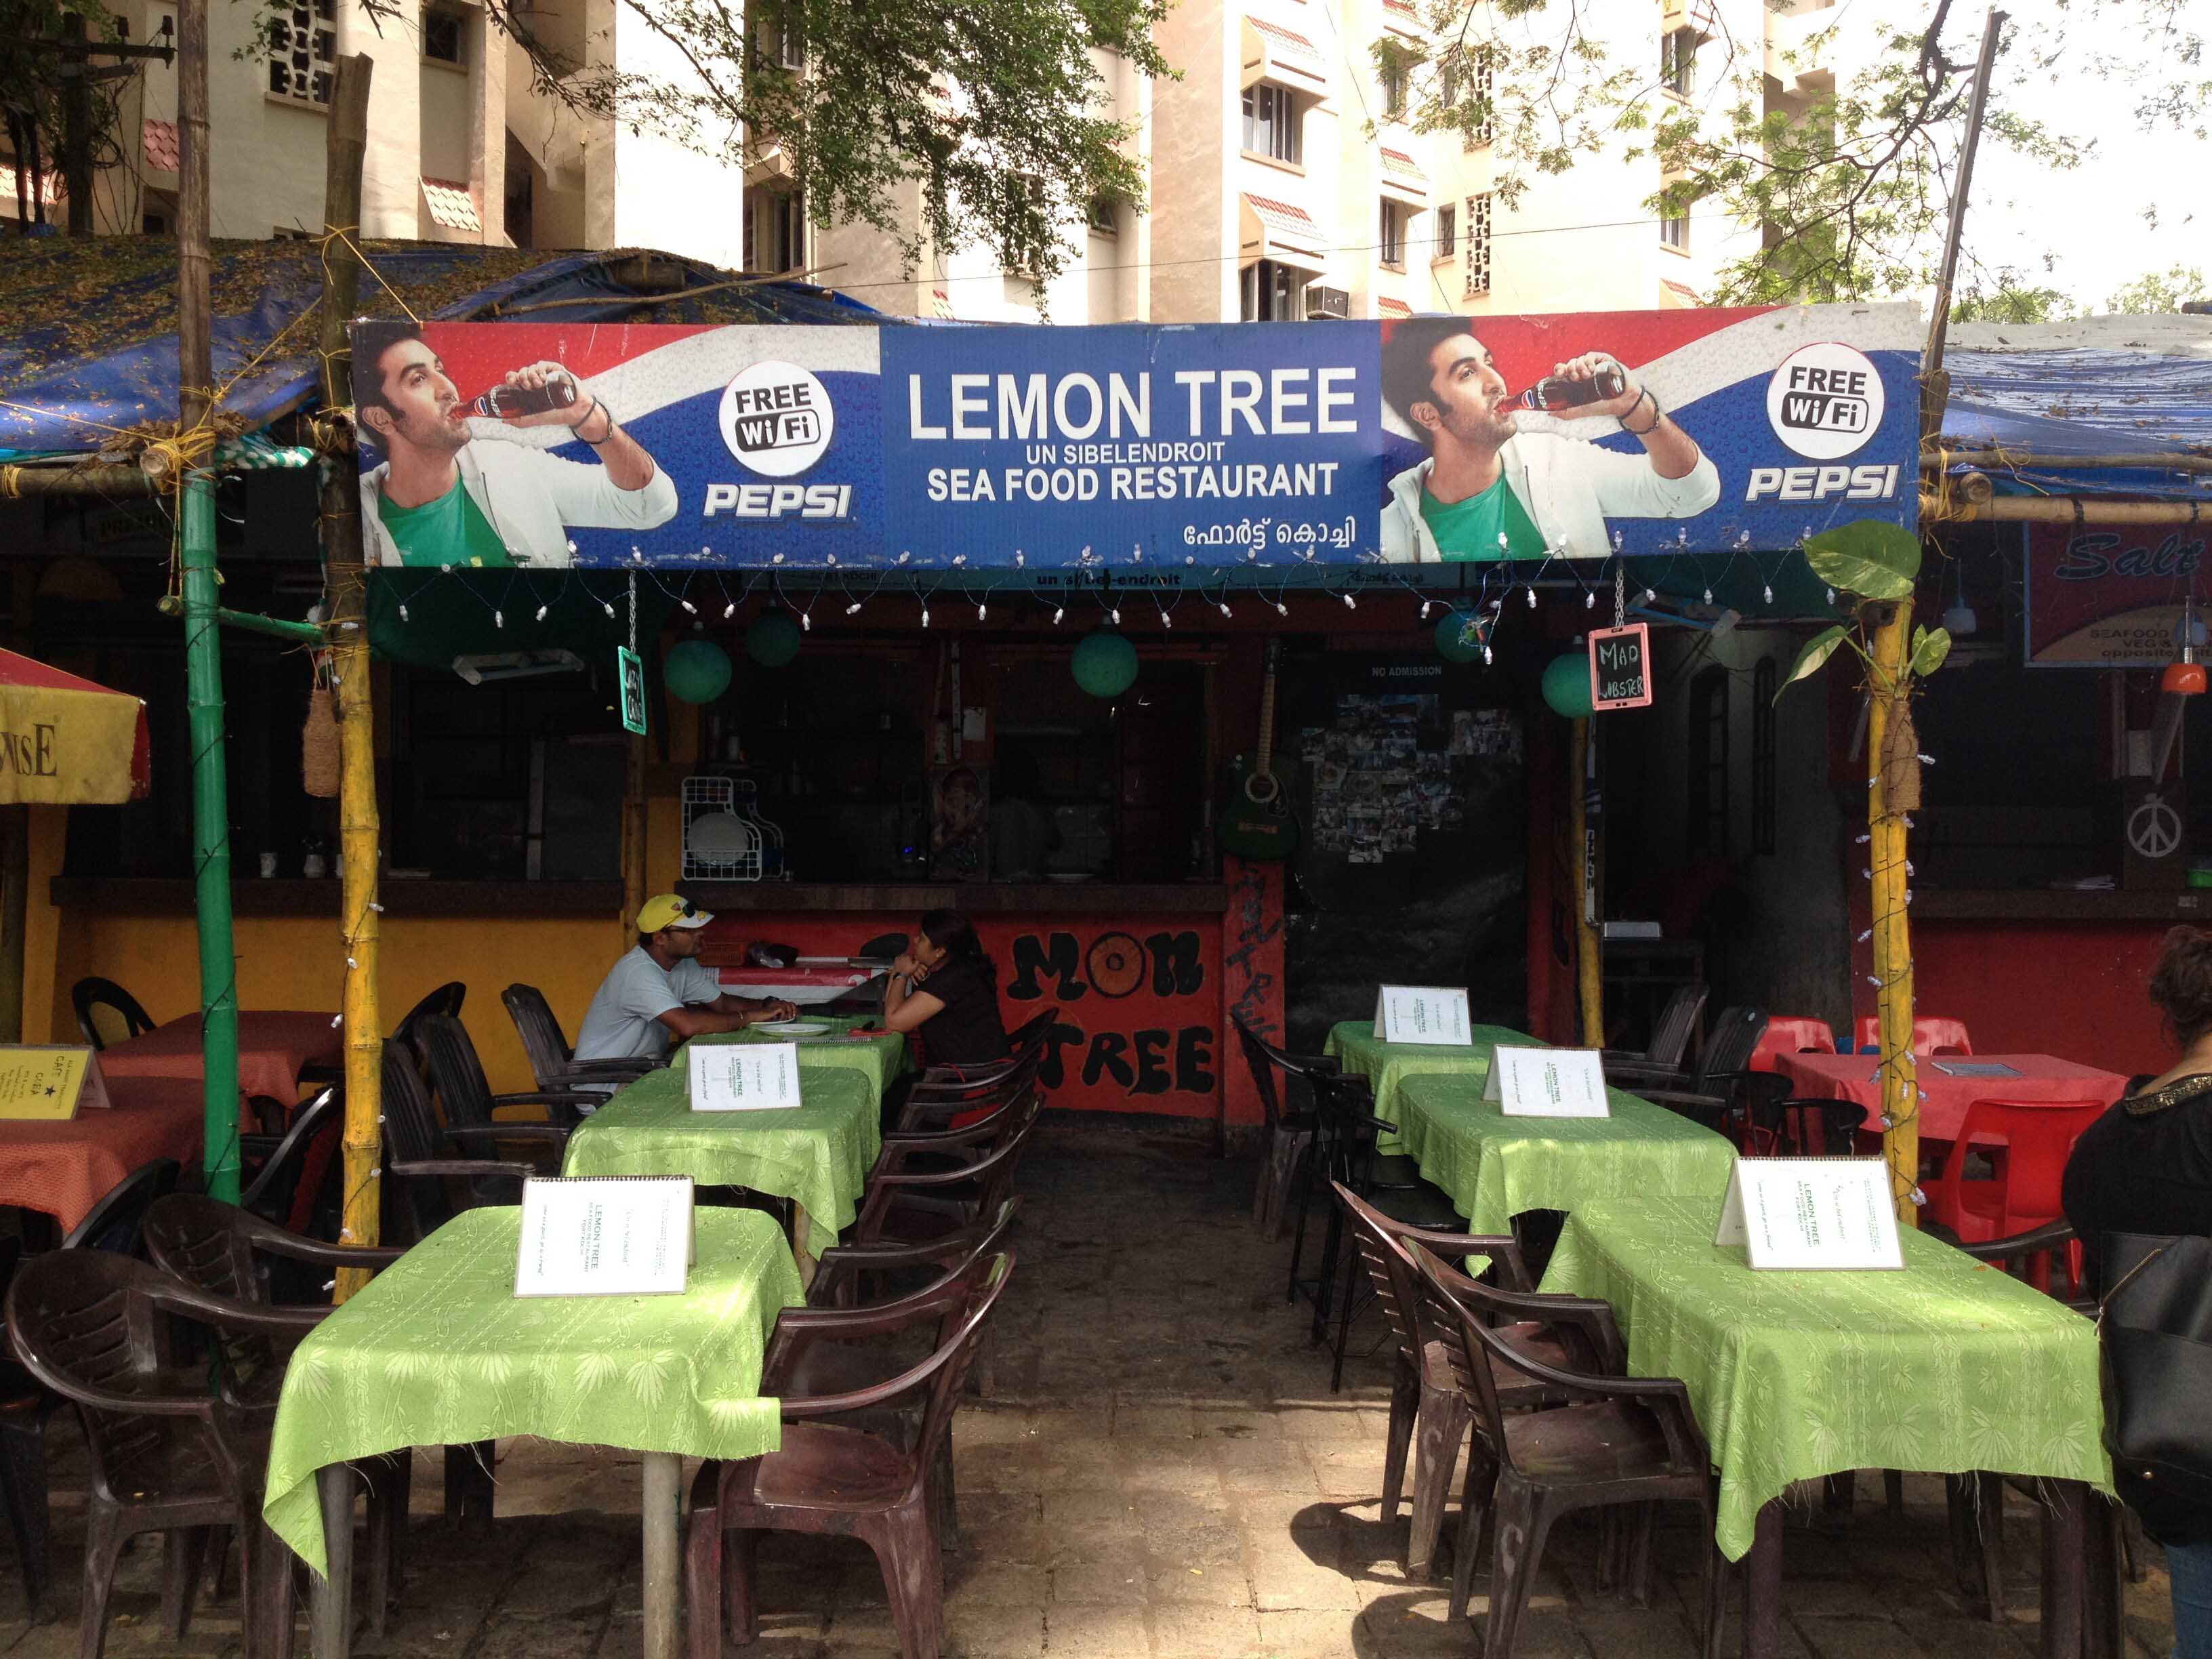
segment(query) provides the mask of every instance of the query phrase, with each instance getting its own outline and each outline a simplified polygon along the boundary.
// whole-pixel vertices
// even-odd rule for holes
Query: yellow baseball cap
[[[645,902],[636,917],[636,931],[644,933],[654,933],[671,927],[690,929],[703,927],[713,920],[712,915],[699,909],[689,900],[678,895],[665,894],[653,896]]]

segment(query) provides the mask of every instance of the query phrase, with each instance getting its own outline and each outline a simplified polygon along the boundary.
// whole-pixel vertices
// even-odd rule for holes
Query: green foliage
[[[1968,284],[1955,300],[1949,314],[1952,322],[1984,322],[2022,325],[2073,319],[2081,314],[2078,307],[2061,290],[2029,284],[2017,270],[2005,268],[1995,272],[1988,287],[1978,281]]]
[[[1922,562],[1918,537],[1898,525],[1863,519],[1826,530],[1804,539],[1806,561],[1816,574],[1833,588],[1878,600],[1895,601],[1911,597]]]
[[[60,92],[66,58],[55,44],[64,37],[65,21],[82,19],[86,37],[94,42],[122,39],[120,21],[98,0],[6,0],[0,7],[0,110],[12,161],[0,164],[10,172],[9,185],[18,185],[17,197],[24,231],[47,218],[41,183],[61,173],[64,118]],[[118,102],[133,82],[130,78],[95,82],[90,94],[92,165],[135,167],[137,157],[120,148]]]
[[[2129,315],[2179,313],[2184,303],[2212,296],[2201,269],[2177,264],[2166,270],[2149,272],[2124,286],[2107,300],[2107,309],[2111,313]]]
[[[1805,643],[1775,696],[1775,702],[1793,684],[1816,673],[1849,638],[1850,630],[1843,625],[1834,625],[1824,629]]]
[[[1948,658],[1953,641],[1948,629],[1940,627],[1932,630],[1916,625],[1906,669],[1913,677],[1921,677],[1935,672]]]

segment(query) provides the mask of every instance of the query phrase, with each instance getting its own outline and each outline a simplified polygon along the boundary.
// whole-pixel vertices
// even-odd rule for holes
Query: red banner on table
[[[2032,665],[2110,668],[2161,666],[2176,659],[2185,603],[2196,589],[2206,549],[2205,532],[2195,526],[2037,526],[2026,528],[2027,661]]]

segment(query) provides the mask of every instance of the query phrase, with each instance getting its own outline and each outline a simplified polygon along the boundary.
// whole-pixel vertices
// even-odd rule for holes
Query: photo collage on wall
[[[1519,722],[1504,710],[1443,710],[1437,694],[1346,694],[1337,697],[1333,725],[1301,729],[1301,759],[1310,768],[1312,833],[1318,851],[1343,855],[1350,864],[1380,864],[1389,856],[1415,852],[1417,832],[1462,830],[1466,824],[1468,769],[1475,763],[1517,763],[1521,748]]]

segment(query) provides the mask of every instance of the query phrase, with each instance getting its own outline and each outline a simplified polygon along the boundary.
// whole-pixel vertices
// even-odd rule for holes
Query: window
[[[1687,27],[1671,31],[1662,37],[1661,82],[1665,89],[1678,97],[1686,99],[1691,95],[1694,84],[1694,63],[1699,40],[1698,29]]]
[[[269,15],[269,89],[272,95],[326,107],[332,95],[336,58],[335,15],[336,0],[305,0],[284,11]]]
[[[427,59],[458,66],[464,65],[464,19],[458,13],[426,9],[422,15],[422,55]]]
[[[1243,148],[1252,153],[1294,165],[1301,161],[1301,129],[1297,95],[1288,89],[1261,82],[1246,89],[1243,94]]]
[[[1464,233],[1465,252],[1465,295],[1470,297],[1489,293],[1491,287],[1491,194],[1486,192],[1467,198]]]
[[[1403,118],[1407,112],[1408,92],[1407,70],[1403,65],[1392,62],[1385,65],[1380,72],[1379,82],[1383,117],[1394,120]]]
[[[805,60],[802,37],[795,28],[781,26],[764,19],[756,23],[751,33],[751,49],[757,64],[774,65],[795,73],[804,71]]]
[[[1437,208],[1433,258],[1450,258],[1455,256],[1457,213],[1455,205],[1446,204]]]
[[[1493,71],[1487,64],[1446,69],[1440,85],[1444,103],[1462,131],[1464,149],[1472,149],[1490,144],[1493,137]]]
[[[805,264],[805,222],[803,198],[799,192],[760,187],[744,191],[743,237],[745,269],[750,272],[771,274],[800,269]]]
[[[1404,264],[1407,211],[1401,204],[1384,198],[1380,204],[1378,255],[1380,262],[1386,266],[1402,269]]]
[[[1774,702],[1778,685],[1778,668],[1774,658],[1763,658],[1755,667],[1753,684],[1752,823],[1753,853],[1771,855],[1777,851],[1778,781],[1777,737]]]
[[[1294,268],[1261,258],[1241,272],[1241,318],[1246,321],[1282,321],[1304,320],[1306,276]]]
[[[1114,198],[1105,195],[1092,197],[1089,204],[1087,216],[1088,228],[1092,234],[1111,237],[1118,234],[1118,205]]]
[[[1729,724],[1730,678],[1727,670],[1715,665],[1702,672],[1691,682],[1686,787],[1687,848],[1692,855],[1727,856],[1729,848]]]
[[[1678,216],[1662,216],[1660,222],[1662,246],[1686,253],[1690,246],[1689,220],[1686,211]]]

